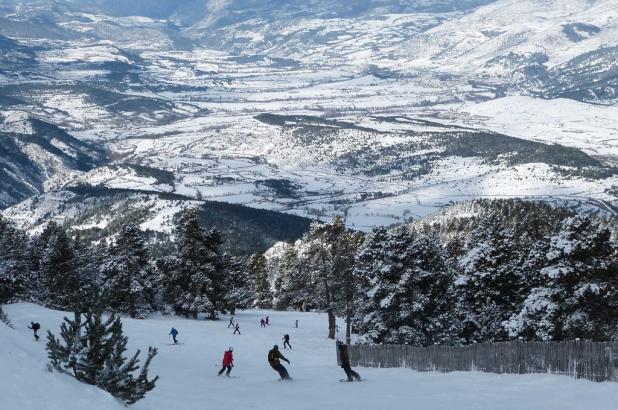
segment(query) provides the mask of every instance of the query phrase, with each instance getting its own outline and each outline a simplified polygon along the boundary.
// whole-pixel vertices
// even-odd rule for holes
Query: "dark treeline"
[[[0,302],[17,301],[31,301],[48,307],[84,313],[94,306],[140,318],[154,311],[172,312],[195,318],[200,312],[215,319],[219,313],[247,307],[252,303],[253,293],[247,258],[229,256],[219,251],[223,240],[217,230],[206,230],[198,223],[198,209],[193,208],[184,212],[176,223],[174,248],[167,256],[154,258],[146,241],[146,234],[133,224],[125,225],[111,242],[85,246],[79,236],[69,237],[65,229],[54,223],[49,223],[40,234],[31,237],[0,218]]]
[[[565,340],[578,338],[597,341],[618,340],[618,248],[615,222],[576,214],[568,210],[541,203],[516,200],[474,201],[453,207],[437,216],[388,230],[379,226],[359,241],[341,233],[342,221],[313,226],[303,240],[271,250],[263,264],[274,285],[273,306],[278,309],[299,308],[333,311],[344,317],[352,311],[354,330],[370,343],[404,343],[419,346],[514,340]]]
[[[219,231],[203,229],[197,209],[189,209],[176,218],[173,247],[165,256],[154,256],[143,232],[133,225],[124,226],[110,243],[85,246],[78,236],[70,238],[62,227],[52,223],[32,238],[0,219],[0,302],[24,300],[59,309],[82,311],[95,304],[111,311],[141,318],[154,310],[197,318],[200,313],[213,320],[221,313],[249,307],[325,311],[328,318],[328,337],[336,338],[336,316],[347,318],[355,333],[373,343],[404,343],[419,346],[514,340],[618,340],[618,247],[615,221],[577,214],[569,210],[535,202],[515,200],[473,201],[449,208],[438,215],[392,229],[376,228],[367,235],[347,229],[340,217],[329,223],[313,223],[303,238],[293,244],[279,243],[265,253],[248,258],[227,256],[221,250],[224,239]]]

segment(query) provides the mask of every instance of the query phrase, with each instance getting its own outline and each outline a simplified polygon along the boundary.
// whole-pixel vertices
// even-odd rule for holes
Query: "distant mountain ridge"
[[[568,204],[585,212],[617,213],[618,195],[618,122],[614,121],[618,99],[618,13],[614,0],[370,0],[352,1],[330,0],[157,0],[22,0],[0,2],[0,133],[2,137],[0,204],[6,214],[44,214],[58,197],[84,186],[130,194],[175,196],[154,225],[160,226],[177,207],[206,201],[228,203],[324,220],[344,213],[350,226],[368,231],[374,225],[400,224],[456,202],[474,198],[526,197]],[[121,195],[92,195],[83,192],[76,198],[94,202],[90,210],[119,199]],[[60,220],[78,209],[62,206],[56,215]],[[149,199],[135,212],[144,213],[158,201]],[[86,226],[99,224],[95,214]]]

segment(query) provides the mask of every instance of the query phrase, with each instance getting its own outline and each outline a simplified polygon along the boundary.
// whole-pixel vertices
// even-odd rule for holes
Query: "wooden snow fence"
[[[564,375],[595,381],[618,381],[618,343],[606,343],[577,341],[555,342],[530,342],[515,341],[511,342],[486,343],[463,346],[432,346],[423,348],[406,345],[353,345],[349,347],[351,366],[390,368],[395,367],[410,368],[419,371],[436,371],[441,372],[464,371],[479,371],[495,373],[523,374],[528,373],[547,373]]]

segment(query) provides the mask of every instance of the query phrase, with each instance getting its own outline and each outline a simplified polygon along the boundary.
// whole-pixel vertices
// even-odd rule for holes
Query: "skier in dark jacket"
[[[229,328],[235,325],[234,322],[234,318],[233,316],[229,319],[228,328]]]
[[[343,368],[345,372],[349,382],[351,382],[356,378],[359,382],[361,379],[360,375],[351,369],[348,348],[349,347],[341,342],[341,341],[337,341],[337,346],[339,351],[339,355],[341,363],[341,367]]]
[[[286,361],[290,365],[290,361],[281,354],[279,350],[277,344],[268,352],[268,361],[270,365],[274,370],[278,372],[282,380],[292,380],[288,373],[286,368],[282,364],[281,366],[280,360]]]
[[[226,377],[230,377],[230,373],[233,367],[234,367],[233,360],[234,362],[233,353],[233,349],[234,348],[230,347],[229,348],[224,354],[224,356],[222,362],[222,367],[221,369],[218,373],[219,376],[223,374],[223,372],[227,369]]]
[[[31,326],[27,326],[27,328],[33,330],[35,340],[38,341],[39,341],[40,338],[37,333],[40,329],[40,325],[39,323],[31,322]]]
[[[173,326],[169,334],[170,335],[172,336],[174,344],[178,343],[177,342],[176,336],[180,333],[176,330]]]
[[[236,334],[241,335],[239,325],[240,324],[236,323],[233,334]]]
[[[266,323],[264,319],[262,317],[260,321],[261,327],[266,327]]]
[[[289,334],[285,334],[282,340],[284,341],[284,349],[288,347],[291,349],[292,349],[291,345],[290,344],[290,338]]]

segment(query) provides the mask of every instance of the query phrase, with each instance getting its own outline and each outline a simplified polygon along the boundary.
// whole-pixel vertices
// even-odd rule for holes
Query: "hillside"
[[[113,189],[79,186],[63,191],[51,192],[35,197],[5,211],[4,216],[15,223],[17,227],[32,232],[38,232],[47,224],[52,221],[66,227],[71,234],[79,234],[84,241],[89,242],[112,238],[126,223],[136,223],[147,233],[151,240],[158,242],[165,248],[179,213],[189,207],[200,207],[200,222],[209,229],[216,228],[222,233],[224,239],[223,250],[238,255],[246,255],[257,252],[263,252],[278,241],[296,241],[308,230],[311,220],[305,218],[220,202],[200,201],[171,193],[157,193],[127,189]]]
[[[406,369],[357,369],[367,380],[362,383],[338,383],[344,373],[336,364],[334,344],[325,338],[326,316],[315,313],[244,311],[235,316],[241,325],[242,336],[233,336],[231,329],[226,328],[227,321],[196,321],[166,316],[157,316],[142,320],[123,319],[124,330],[129,337],[129,351],[155,346],[160,349],[150,371],[161,376],[156,388],[145,399],[130,407],[139,410],[179,407],[189,410],[230,407],[272,409],[285,405],[300,409],[336,409],[344,405],[362,409],[380,408],[386,401],[393,410],[409,409],[411,404],[430,410],[447,408],[493,410],[498,406],[508,410],[560,408],[566,410],[580,410],[593,407],[600,410],[611,410],[618,397],[613,383],[596,383],[549,375],[499,375],[476,373],[419,373]],[[36,344],[25,324],[35,320],[41,323],[42,329],[57,332],[64,313],[28,304],[5,305],[5,310],[17,328],[13,331],[0,323],[1,358],[3,365],[0,369],[0,392],[7,407],[23,410],[46,408],[109,410],[125,408],[107,394],[79,383],[67,376],[47,372],[43,342]],[[282,352],[292,361],[288,368],[294,380],[290,384],[277,381],[278,376],[266,363],[266,354],[273,344],[278,343],[284,333],[290,334],[293,350]],[[223,351],[233,345],[236,364],[232,373],[236,378],[224,379],[216,377]],[[167,336],[172,325],[180,331],[179,340],[185,344],[171,346]],[[272,326],[260,329],[259,318],[270,315]],[[299,329],[292,328],[295,319],[299,319]]]
[[[331,0],[257,2],[252,0],[182,2],[169,0],[150,7],[144,2],[34,0],[27,2],[4,2],[0,8],[0,106],[4,122],[19,115],[38,120],[108,154],[104,160],[75,163],[59,153],[41,153],[42,162],[28,153],[2,172],[4,207],[37,195],[83,185],[180,195],[188,200],[223,202],[324,220],[343,213],[353,228],[368,230],[375,225],[401,224],[411,217],[422,217],[455,202],[477,198],[531,198],[577,205],[582,211],[615,214],[618,154],[616,142],[616,52],[618,33],[616,10],[611,0],[580,1],[448,0],[405,2],[386,0],[349,3]],[[72,142],[64,154],[89,150]],[[15,151],[13,136],[5,139],[10,153]],[[43,199],[34,208],[48,208]],[[41,143],[28,145],[40,151]]]

